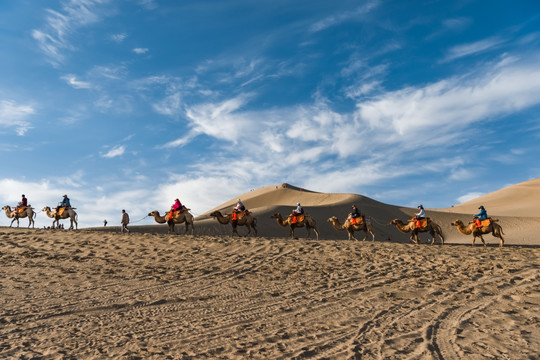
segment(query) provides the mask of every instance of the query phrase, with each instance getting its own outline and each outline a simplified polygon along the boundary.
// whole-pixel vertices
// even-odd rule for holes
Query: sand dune
[[[479,197],[469,201],[447,209],[442,210],[447,212],[468,213],[473,214],[478,212],[478,207],[484,204],[490,215],[520,217],[540,217],[540,179],[534,179],[510,186],[505,188]]]
[[[350,211],[352,204],[356,204],[363,213],[370,218],[378,241],[409,242],[409,235],[400,233],[396,228],[387,224],[393,219],[409,220],[418,209],[385,204],[364,196],[353,194],[318,193],[284,183],[280,185],[268,186],[239,195],[248,209],[254,213],[258,221],[259,235],[270,237],[281,237],[289,235],[289,229],[280,227],[270,216],[277,212],[287,216],[299,201],[308,213],[316,220],[321,239],[347,239],[346,231],[336,231],[327,220],[332,216],[336,216],[343,222]],[[540,217],[523,217],[513,214],[511,209],[520,207],[515,202],[522,201],[527,206],[532,203],[531,198],[537,193],[524,195],[520,191],[530,191],[530,186],[517,186],[511,190],[516,197],[516,201],[505,195],[506,203],[499,199],[496,192],[492,195],[497,201],[491,202],[486,194],[482,202],[489,209],[493,208],[501,209],[498,217],[505,233],[507,245],[540,245],[540,239],[536,233],[540,226]],[[476,204],[448,209],[428,209],[427,214],[442,227],[446,243],[464,244],[472,242],[472,236],[461,235],[451,224],[457,218],[467,224],[472,218],[472,214],[478,212]],[[197,233],[208,235],[216,234],[225,235],[232,233],[230,225],[220,225],[214,220],[209,218],[209,214],[215,210],[230,212],[236,202],[234,198],[210,210],[197,218]],[[491,244],[496,244],[499,240],[487,234],[484,239]],[[296,236],[307,237],[306,229],[297,229]],[[428,234],[421,234],[421,239],[425,242],[431,239]],[[509,210],[503,211],[505,204]],[[537,198],[540,199],[540,191]]]

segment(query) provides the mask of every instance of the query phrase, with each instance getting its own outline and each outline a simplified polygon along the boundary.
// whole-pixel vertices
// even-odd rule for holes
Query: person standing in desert
[[[127,226],[129,223],[129,216],[127,212],[123,209],[122,211],[121,230],[122,233],[125,232],[129,233],[130,232]]]

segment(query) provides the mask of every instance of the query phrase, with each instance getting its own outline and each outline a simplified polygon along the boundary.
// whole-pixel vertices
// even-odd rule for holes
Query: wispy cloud
[[[79,80],[78,80],[76,76],[72,74],[71,74],[66,75],[61,77],[64,81],[71,86],[76,89],[88,89],[92,88],[92,87],[91,83]]]
[[[484,195],[483,193],[477,192],[470,192],[457,198],[458,205],[459,204],[460,204]]]
[[[32,31],[32,36],[38,43],[39,47],[51,63],[56,66],[63,62],[65,58],[64,52],[75,48],[71,43],[71,36],[81,27],[100,21],[100,16],[97,12],[98,6],[107,2],[107,0],[72,0],[63,2],[60,11],[49,9],[46,10],[46,23],[43,29],[36,29]]]
[[[367,14],[377,7],[379,6],[380,1],[376,0],[370,0],[361,6],[352,11],[346,11],[329,16],[315,23],[308,29],[312,32],[316,32],[321,31],[326,29],[340,24],[344,22],[358,19]]]
[[[33,106],[25,104],[23,105],[16,102],[12,100],[0,100],[0,126],[5,127],[15,127],[17,135],[23,136],[28,130],[32,128],[28,119],[32,115],[36,112]]]
[[[106,153],[101,155],[102,157],[107,158],[112,158],[120,156],[124,154],[126,149],[125,146],[121,145],[116,145],[118,146],[115,146],[110,150]]]
[[[446,55],[443,60],[444,62],[452,61],[464,57],[480,53],[494,49],[506,42],[506,40],[498,37],[493,37],[484,39],[471,43],[458,45],[453,47],[449,49]]]
[[[429,129],[433,138],[455,132],[457,127],[502,116],[515,111],[519,111],[528,107],[540,104],[540,99],[536,96],[540,91],[540,65],[530,63],[498,68],[497,65],[476,76],[460,77],[451,78],[422,87],[411,87],[381,95],[376,99],[358,104],[358,116],[370,126],[384,132],[390,131],[390,139],[396,139],[394,135],[402,136],[408,133]]]
[[[430,174],[443,174],[458,181],[472,178],[476,175],[467,170],[467,163],[456,157],[441,159],[437,154],[444,153],[457,144],[470,141],[475,138],[473,129],[484,123],[540,104],[540,100],[535,94],[540,93],[540,66],[535,62],[516,61],[487,65],[482,72],[477,71],[422,86],[404,88],[357,101],[357,111],[342,113],[332,110],[331,101],[315,96],[313,103],[269,110],[248,110],[257,96],[253,94],[238,95],[222,101],[185,106],[186,116],[192,132],[162,146],[169,147],[184,146],[196,136],[205,135],[216,139],[215,146],[220,148],[219,155],[205,159],[203,172],[208,178],[232,180],[245,175],[244,182],[258,182],[283,181],[282,174],[288,174],[288,180],[315,189],[334,190],[353,189],[362,184],[372,184],[389,179],[411,176],[420,171]],[[250,168],[249,174],[231,174],[231,168]],[[404,160],[409,165],[403,168]]]
[[[117,43],[121,43],[126,39],[128,35],[125,33],[117,33],[119,34],[114,34],[110,35],[110,39],[115,42]]]
[[[146,54],[149,50],[148,48],[134,48],[132,51],[137,54],[140,55]]]

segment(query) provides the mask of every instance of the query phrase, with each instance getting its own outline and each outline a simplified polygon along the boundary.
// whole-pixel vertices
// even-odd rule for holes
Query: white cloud
[[[479,197],[485,194],[478,192],[470,192],[457,198],[457,203],[460,204],[468,201]]]
[[[62,76],[61,79],[65,80],[67,84],[71,86],[76,89],[88,89],[92,88],[92,85],[88,82],[77,80],[76,76],[72,74],[67,74],[69,75]]]
[[[452,78],[422,87],[415,88],[411,87],[381,95],[373,100],[359,103],[357,116],[371,128],[388,135],[391,142],[399,142],[402,135],[414,133],[424,130],[429,130],[432,139],[449,134],[456,134],[464,130],[467,125],[495,118],[539,104],[540,100],[536,95],[540,92],[540,66],[533,64],[524,64],[500,68],[493,71],[488,71],[477,77],[463,78]]]
[[[41,50],[48,58],[51,63],[56,66],[63,62],[65,57],[63,52],[67,50],[73,50],[74,46],[70,42],[70,37],[81,27],[100,21],[100,17],[96,10],[99,5],[106,2],[106,0],[72,0],[63,2],[61,11],[49,9],[47,11],[45,28],[41,30],[33,30],[32,35],[37,42]]]
[[[187,144],[194,138],[199,134],[195,131],[191,131],[185,136],[175,140],[169,142],[163,145],[158,147],[159,148],[172,148],[185,146]]]
[[[121,43],[122,42],[127,38],[127,34],[125,33],[117,33],[119,34],[114,34],[110,35],[111,40],[112,40],[117,43]]]
[[[28,119],[31,115],[35,114],[35,110],[33,106],[29,105],[23,105],[19,104],[12,100],[0,100],[0,126],[7,127],[13,127],[16,129],[16,133],[21,136],[25,134],[28,130],[32,128]]]
[[[309,30],[312,32],[316,32],[321,31],[326,29],[340,24],[344,22],[354,20],[359,18],[370,12],[375,8],[379,6],[380,1],[376,0],[372,0],[365,3],[361,6],[357,8],[353,11],[346,11],[329,16],[317,22],[311,26]]]
[[[183,109],[181,99],[181,95],[178,91],[177,93],[171,94],[166,97],[158,103],[153,104],[153,107],[156,112],[160,114],[169,116],[173,117],[177,116],[181,113]]]
[[[248,136],[253,132],[256,123],[249,113],[239,111],[248,101],[249,95],[244,94],[228,100],[215,104],[202,104],[191,107],[186,110],[186,115],[189,120],[194,131],[214,137],[218,139],[235,142]]]
[[[120,156],[124,154],[126,149],[125,150],[125,146],[121,145],[116,145],[118,146],[115,146],[110,150],[106,153],[101,155],[103,157],[108,158],[112,158]]]
[[[146,53],[150,50],[147,48],[134,48],[132,51],[137,54],[141,55]]]
[[[497,37],[492,37],[487,39],[483,39],[472,43],[459,45],[453,47],[448,50],[447,54],[443,60],[445,62],[472,55],[490,50],[497,47],[507,41]]]

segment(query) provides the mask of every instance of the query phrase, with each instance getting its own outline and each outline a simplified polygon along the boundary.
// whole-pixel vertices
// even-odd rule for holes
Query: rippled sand
[[[87,231],[70,232],[1,228],[0,233],[0,358],[69,359],[123,358],[128,359],[289,359],[293,358],[328,359],[533,359],[539,356],[540,342],[540,247],[473,247],[469,245],[419,246],[387,242],[359,242],[344,240],[293,240],[282,238],[231,238],[223,236],[179,236],[159,234],[123,234]]]

